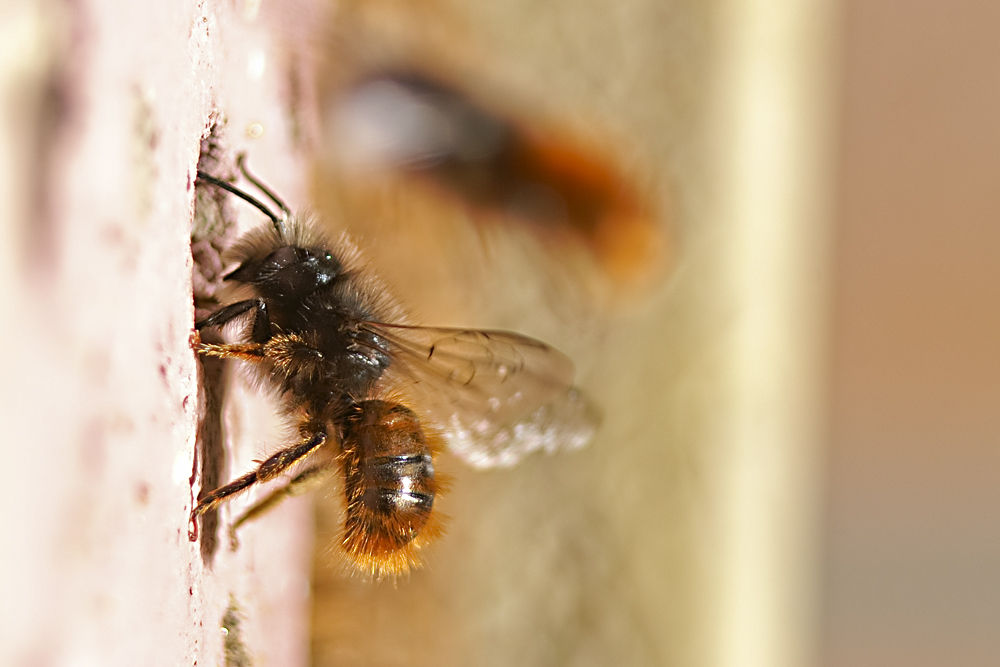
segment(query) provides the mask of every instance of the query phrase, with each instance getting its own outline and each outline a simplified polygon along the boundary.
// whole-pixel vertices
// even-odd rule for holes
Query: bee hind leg
[[[275,479],[296,464],[301,462],[325,444],[327,437],[325,432],[316,432],[308,439],[280,451],[265,460],[257,469],[246,474],[232,482],[208,493],[201,498],[192,513],[192,519],[216,508],[234,496],[246,490],[255,484]]]
[[[294,497],[304,494],[318,487],[329,478],[334,471],[336,467],[324,465],[320,465],[306,468],[284,486],[274,490],[254,505],[235,521],[231,525],[229,532],[231,549],[236,550],[239,545],[236,533],[243,524],[258,518],[278,505],[287,498]]]

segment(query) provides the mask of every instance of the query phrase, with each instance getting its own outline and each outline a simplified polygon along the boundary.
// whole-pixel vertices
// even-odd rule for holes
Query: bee
[[[606,152],[567,131],[527,122],[495,109],[456,86],[412,69],[369,74],[333,97],[327,108],[325,124],[331,140],[327,152],[350,168],[364,172],[393,171],[407,175],[441,193],[450,194],[469,209],[478,223],[506,224],[517,222],[552,249],[582,248],[613,283],[626,287],[640,287],[656,276],[669,259],[669,241],[651,202]]]
[[[574,366],[568,357],[545,343],[514,332],[414,326],[386,289],[362,264],[359,251],[345,236],[332,243],[307,219],[294,215],[279,197],[248,173],[240,156],[240,173],[278,208],[279,214],[249,193],[200,170],[198,181],[224,190],[256,207],[271,223],[249,232],[231,250],[236,267],[225,278],[241,296],[196,323],[195,350],[202,355],[238,360],[249,366],[260,384],[280,394],[285,415],[294,425],[299,437],[232,482],[202,494],[192,513],[192,521],[254,486],[295,473],[289,482],[266,497],[233,524],[233,530],[284,499],[316,485],[339,471],[343,476],[345,515],[340,547],[356,568],[379,577],[403,573],[420,564],[420,549],[442,533],[442,522],[433,507],[443,485],[433,462],[442,442],[472,466],[483,468],[511,466],[533,451],[578,448],[590,440],[598,421],[592,405],[573,385]],[[201,331],[225,328],[232,323],[241,325],[235,342],[202,343]]]

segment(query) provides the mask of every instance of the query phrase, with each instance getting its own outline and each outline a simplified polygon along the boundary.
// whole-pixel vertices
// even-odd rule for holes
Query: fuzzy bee
[[[412,326],[382,284],[363,267],[357,250],[346,237],[334,242],[324,239],[316,226],[290,212],[280,198],[246,172],[240,159],[241,174],[279,208],[278,214],[247,192],[199,170],[198,181],[222,189],[257,207],[270,221],[245,235],[231,251],[236,268],[225,277],[239,297],[195,324],[198,332],[236,323],[236,341],[221,344],[195,343],[197,353],[240,361],[251,367],[260,383],[276,391],[299,436],[250,471],[220,488],[201,493],[192,521],[255,485],[291,475],[291,480],[234,522],[234,529],[286,497],[339,473],[343,475],[345,515],[341,546],[351,563],[376,576],[405,572],[420,564],[419,550],[443,531],[433,503],[443,486],[433,464],[441,442],[474,467],[511,466],[533,451],[582,447],[593,435],[596,420],[589,402],[572,386],[574,369],[568,357],[540,341],[512,332]]]

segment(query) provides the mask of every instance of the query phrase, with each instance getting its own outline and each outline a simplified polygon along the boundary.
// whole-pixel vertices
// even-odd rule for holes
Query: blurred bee
[[[415,71],[384,71],[365,77],[333,95],[324,115],[329,140],[326,152],[344,165],[363,174],[381,170],[405,173],[441,192],[449,193],[471,209],[476,222],[503,223],[518,221],[550,248],[581,247],[614,283],[629,288],[642,287],[663,268],[669,251],[667,237],[650,203],[603,152],[566,132],[533,126],[491,109],[456,87]]]
[[[358,250],[344,237],[335,243],[324,240],[315,226],[293,214],[275,194],[247,173],[240,158],[241,174],[279,208],[280,215],[243,190],[199,170],[197,180],[222,189],[257,207],[271,222],[245,235],[231,251],[237,267],[226,276],[242,296],[195,324],[198,332],[239,322],[244,326],[238,342],[220,344],[194,343],[199,354],[245,361],[260,382],[281,395],[288,418],[296,425],[299,438],[232,482],[202,495],[192,514],[192,521],[254,485],[297,471],[289,483],[260,502],[234,523],[233,529],[287,497],[313,486],[339,470],[344,475],[345,517],[341,548],[357,567],[376,576],[405,572],[420,563],[419,550],[443,531],[433,504],[443,485],[434,469],[434,455],[442,441],[471,465],[483,468],[514,465],[531,451],[569,449],[587,444],[597,423],[588,401],[572,386],[574,366],[566,356],[540,341],[512,332],[412,326],[378,281],[361,267]]]

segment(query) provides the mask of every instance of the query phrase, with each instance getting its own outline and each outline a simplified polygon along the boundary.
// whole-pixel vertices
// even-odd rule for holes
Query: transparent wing
[[[360,325],[388,343],[393,361],[389,370],[390,380],[395,380],[404,392],[409,393],[425,416],[442,428],[449,447],[471,465],[482,468],[514,465],[527,454],[541,449],[550,452],[584,445],[591,437],[598,421],[596,412],[582,394],[572,387],[574,368],[570,359],[557,350],[535,339],[512,332],[406,326],[367,322]]]
[[[506,467],[513,466],[527,455],[540,450],[550,454],[563,450],[571,450],[585,446],[592,439],[600,420],[597,410],[577,388],[569,388],[549,402],[515,420],[503,423],[491,423],[483,432],[470,428],[456,415],[452,417],[447,436],[450,449],[476,468]]]

